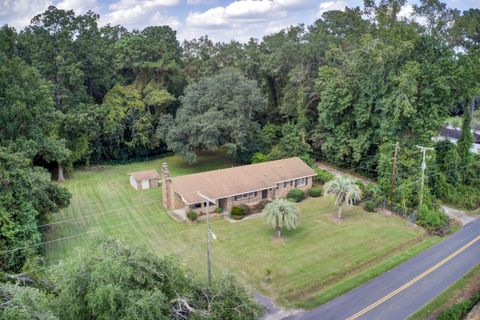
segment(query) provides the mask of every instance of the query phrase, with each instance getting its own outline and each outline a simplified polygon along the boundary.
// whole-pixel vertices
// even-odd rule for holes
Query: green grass
[[[418,320],[435,319],[440,313],[453,305],[462,301],[480,290],[480,265],[476,265],[472,270],[442,293],[421,309],[408,318],[408,320]]]
[[[313,307],[334,297],[385,271],[427,247],[437,240],[428,238],[422,228],[411,226],[398,217],[366,212],[359,207],[346,208],[344,221],[334,220],[335,208],[332,199],[322,197],[308,199],[298,204],[301,210],[301,224],[296,230],[284,232],[285,238],[279,241],[273,239],[274,230],[260,217],[235,223],[231,223],[221,218],[212,219],[212,230],[219,239],[212,242],[213,274],[233,273],[241,280],[255,289],[271,297],[284,306]],[[94,235],[99,234],[115,237],[137,245],[143,245],[159,256],[174,254],[200,277],[206,277],[206,226],[204,222],[194,225],[177,223],[169,217],[162,205],[161,189],[136,191],[129,185],[127,173],[138,170],[156,168],[159,172],[162,162],[168,161],[172,176],[231,166],[235,164],[222,154],[201,155],[197,165],[191,167],[177,157],[169,157],[152,161],[113,166],[100,166],[76,170],[64,184],[73,194],[71,205],[54,216],[52,221],[71,220],[53,226],[46,235],[46,240],[56,241],[46,245],[46,256],[51,264],[76,252],[75,248],[82,245]],[[271,270],[271,284],[265,281],[267,270]],[[54,240],[71,237],[61,241]]]

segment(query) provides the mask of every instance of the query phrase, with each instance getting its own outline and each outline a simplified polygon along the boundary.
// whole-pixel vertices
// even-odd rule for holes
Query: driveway
[[[312,310],[284,319],[305,320],[319,319],[324,320],[354,320],[358,319],[367,320],[401,320],[407,318],[449,287],[480,262],[480,218],[464,226],[460,231],[459,231],[428,250],[361,286],[331,301]]]
[[[444,205],[442,205],[442,208],[446,215],[447,215],[452,219],[457,221],[463,226],[473,221],[479,217],[475,217],[469,216],[469,215],[462,211],[451,208]]]

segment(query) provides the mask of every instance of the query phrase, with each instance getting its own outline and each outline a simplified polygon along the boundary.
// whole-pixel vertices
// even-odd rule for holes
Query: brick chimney
[[[165,208],[170,209],[171,207],[171,190],[170,185],[171,181],[169,177],[169,173],[168,164],[163,162],[162,167],[162,171],[161,175],[162,181],[163,204]]]

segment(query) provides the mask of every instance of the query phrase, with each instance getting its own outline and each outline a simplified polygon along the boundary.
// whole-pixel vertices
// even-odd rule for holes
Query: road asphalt
[[[399,320],[407,318],[449,287],[480,262],[480,219],[476,219],[440,243],[393,269],[357,288],[327,303],[309,311],[283,319],[300,320]]]

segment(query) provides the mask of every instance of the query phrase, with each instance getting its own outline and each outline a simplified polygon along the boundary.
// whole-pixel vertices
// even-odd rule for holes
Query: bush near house
[[[215,210],[216,213],[222,213],[223,212],[223,208],[219,207],[218,206]]]
[[[198,217],[198,214],[194,211],[188,211],[187,214],[186,214],[189,221],[193,222],[197,221]]]
[[[376,207],[376,203],[374,202],[375,201],[369,200],[364,203],[364,207],[367,212],[375,212]]]
[[[302,201],[305,197],[305,194],[303,190],[297,189],[293,189],[289,191],[287,195],[287,199],[291,199],[294,202],[298,202]]]
[[[320,184],[324,184],[334,178],[334,175],[327,171],[320,168],[314,168],[314,169],[317,174],[313,179],[313,182],[316,183]]]
[[[238,220],[242,219],[245,215],[245,210],[243,207],[237,206],[233,206],[230,212],[230,214],[234,220]]]
[[[417,224],[423,227],[429,231],[434,234],[445,235],[449,230],[449,218],[444,213],[439,211],[435,209],[432,209],[425,205],[423,205],[419,212],[417,219]]]
[[[308,190],[308,195],[311,197],[320,197],[322,194],[322,189],[317,187],[313,187]]]

